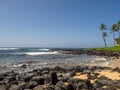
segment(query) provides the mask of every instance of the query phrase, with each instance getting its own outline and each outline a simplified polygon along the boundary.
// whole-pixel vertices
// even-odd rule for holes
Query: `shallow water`
[[[0,48],[0,72],[2,72],[11,71],[11,70],[19,72],[19,73],[24,72],[30,71],[34,69],[46,67],[51,67],[60,66],[65,67],[69,66],[84,65],[93,65],[91,66],[98,65],[102,65],[103,62],[103,65],[108,65],[104,63],[107,63],[107,59],[104,57],[92,55],[87,55],[83,54],[79,55],[63,54],[60,51],[63,49],[59,50],[61,49],[55,51],[55,50],[53,51],[47,48]]]

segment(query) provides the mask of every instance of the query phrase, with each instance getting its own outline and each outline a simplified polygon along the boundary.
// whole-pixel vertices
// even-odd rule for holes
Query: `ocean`
[[[61,52],[65,49],[59,49],[61,48],[57,49],[43,48],[9,48],[11,47],[7,48],[3,47],[5,48],[0,48],[0,70],[1,74],[3,72],[13,71],[21,73],[23,72],[32,71],[30,70],[46,67],[53,67],[58,66],[65,67],[81,65],[97,65],[104,64],[104,65],[108,64],[106,57],[97,56],[93,55],[79,54],[81,55],[64,54]]]

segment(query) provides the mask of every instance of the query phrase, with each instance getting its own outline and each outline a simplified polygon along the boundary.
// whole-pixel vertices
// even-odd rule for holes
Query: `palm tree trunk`
[[[114,45],[115,47],[115,33],[113,31],[113,33]]]
[[[120,39],[120,31],[118,29],[118,35]]]
[[[103,38],[105,46],[106,47],[107,47],[106,40],[104,36]]]

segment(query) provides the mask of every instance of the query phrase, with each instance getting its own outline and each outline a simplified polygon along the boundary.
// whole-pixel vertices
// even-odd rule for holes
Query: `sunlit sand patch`
[[[79,72],[76,72],[76,75],[72,77],[75,79],[83,79],[83,80],[87,79],[87,74],[83,74]]]
[[[114,61],[112,65],[110,65],[110,67],[115,68],[117,67],[120,68],[120,59],[116,59],[115,62]]]
[[[68,83],[66,82],[63,83],[66,85],[68,85]]]
[[[98,79],[93,79],[95,80],[90,80],[90,81],[92,84],[96,82],[95,81]]]
[[[78,76],[82,74],[81,72],[76,72],[76,76]]]
[[[105,88],[104,89],[108,87],[109,86],[104,86],[101,88]]]
[[[98,72],[100,74],[99,77],[102,76],[108,77],[109,78],[113,80],[120,80],[120,73],[110,70],[100,70],[102,71]]]

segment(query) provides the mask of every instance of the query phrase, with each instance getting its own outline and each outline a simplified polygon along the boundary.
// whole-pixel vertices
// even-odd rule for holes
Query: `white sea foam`
[[[106,61],[106,58],[95,58],[95,61]]]
[[[17,64],[19,65],[15,64],[11,66],[17,68],[18,67],[22,67],[24,65],[28,66],[28,64],[23,64],[25,63],[21,64]]]
[[[56,52],[28,52],[25,54],[33,56],[36,55],[40,55],[53,54],[58,54],[58,52],[54,51]]]
[[[39,49],[37,50],[45,51],[49,51],[51,49]]]
[[[17,48],[0,48],[0,50],[15,50],[19,48]]]

